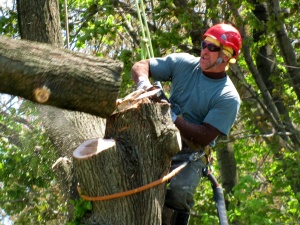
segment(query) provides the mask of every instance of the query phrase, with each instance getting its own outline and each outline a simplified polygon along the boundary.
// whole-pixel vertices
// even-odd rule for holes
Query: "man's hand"
[[[148,79],[144,78],[140,78],[140,80],[137,86],[137,90],[145,90],[147,92],[152,91],[158,89],[160,89],[160,91],[156,94],[150,97],[149,98],[154,102],[164,103],[168,103],[168,100],[163,91],[161,85],[157,85],[158,83],[159,82],[155,82],[153,86]]]

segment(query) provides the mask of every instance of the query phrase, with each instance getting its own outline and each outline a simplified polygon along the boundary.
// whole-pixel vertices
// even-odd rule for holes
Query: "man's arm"
[[[131,75],[132,79],[138,87],[138,89],[144,89],[146,90],[152,86],[149,80],[150,72],[150,63],[149,59],[145,59],[147,60],[142,60],[137,62],[132,66],[131,71]]]
[[[205,146],[210,144],[217,136],[221,134],[221,133],[218,129],[211,125],[206,123],[202,125],[200,125],[192,124],[188,122],[181,117],[177,117],[177,118],[174,122],[174,123],[179,130],[181,135],[181,136],[197,145]]]
[[[221,132],[210,124],[199,125],[191,124],[186,121],[181,117],[177,117],[174,123],[179,130],[182,136],[188,140],[193,142],[198,145],[205,146],[215,139]],[[138,89],[144,88],[148,89],[152,87],[152,86],[149,80],[149,76],[151,76],[150,71],[150,63],[149,59],[145,60],[142,60],[135,63],[132,67],[131,71],[132,79],[138,87]]]

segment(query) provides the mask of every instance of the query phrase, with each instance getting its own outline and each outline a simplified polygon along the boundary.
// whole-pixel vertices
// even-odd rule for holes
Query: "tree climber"
[[[194,204],[193,196],[203,174],[203,168],[207,167],[209,163],[211,146],[214,146],[216,138],[220,135],[227,135],[235,120],[240,106],[240,98],[238,93],[231,80],[226,73],[226,67],[231,63],[235,63],[240,51],[242,43],[241,35],[237,29],[228,24],[217,24],[208,29],[202,37],[200,57],[196,57],[186,53],[174,53],[161,58],[153,58],[136,62],[132,68],[132,78],[136,84],[138,89],[143,89],[148,91],[154,88],[149,79],[150,77],[155,81],[171,81],[172,84],[170,93],[171,113],[172,120],[180,132],[183,141],[181,151],[172,158],[171,170],[175,168],[185,161],[190,161],[184,169],[171,179],[169,186],[166,193],[163,217],[163,224],[168,225],[171,223],[167,218],[167,212],[171,210],[175,212],[173,218],[172,224],[179,224],[183,225],[188,223],[190,210]],[[206,154],[199,160],[190,160],[192,155],[196,152],[204,152]]]

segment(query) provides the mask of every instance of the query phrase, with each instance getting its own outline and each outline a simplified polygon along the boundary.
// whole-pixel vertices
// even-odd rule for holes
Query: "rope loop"
[[[186,162],[184,163],[178,167],[162,178],[153,182],[135,189],[130,190],[122,192],[104,196],[96,196],[96,197],[84,195],[81,194],[81,190],[79,184],[77,187],[78,192],[81,198],[82,198],[89,201],[101,201],[113,199],[127,196],[135,194],[149,189],[165,182],[172,178],[174,176],[182,170],[188,163],[189,162]]]

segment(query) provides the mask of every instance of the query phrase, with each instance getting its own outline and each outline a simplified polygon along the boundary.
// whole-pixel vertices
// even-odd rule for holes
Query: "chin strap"
[[[218,58],[216,62],[213,64],[216,66],[222,63],[223,61],[224,60],[220,57],[221,58]]]
[[[207,70],[214,67],[219,65],[219,64],[223,63],[223,60],[220,56],[216,61],[216,62],[211,65],[207,68],[204,70]]]

